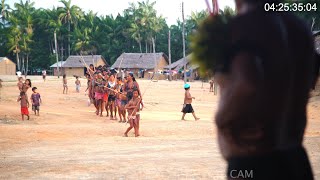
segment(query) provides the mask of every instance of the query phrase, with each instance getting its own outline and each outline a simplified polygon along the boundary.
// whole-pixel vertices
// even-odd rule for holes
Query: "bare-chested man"
[[[239,173],[252,172],[254,179],[299,179],[308,180],[313,178],[309,160],[302,143],[307,120],[306,109],[310,87],[312,86],[312,71],[314,60],[314,43],[310,29],[299,19],[290,13],[264,12],[264,2],[272,2],[276,0],[235,0],[238,14],[230,23],[232,51],[231,56],[224,71],[215,73],[215,77],[221,89],[221,97],[216,118],[216,123],[218,130],[218,139],[222,155],[228,162],[228,170],[227,175],[229,179],[246,178],[237,176]]]

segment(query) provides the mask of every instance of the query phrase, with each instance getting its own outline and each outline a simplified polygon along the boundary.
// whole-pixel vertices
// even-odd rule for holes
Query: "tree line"
[[[158,52],[168,52],[168,34],[170,29],[171,35],[171,52],[172,62],[182,58],[183,54],[182,35],[183,22],[178,19],[174,25],[169,26],[164,17],[158,15],[154,7],[156,2],[151,2],[148,0],[136,3],[129,3],[127,8],[120,14],[115,17],[111,15],[99,16],[92,11],[85,12],[79,7],[72,4],[71,0],[60,0],[60,6],[51,9],[35,8],[34,3],[29,0],[19,2],[14,4],[14,7],[9,7],[5,0],[1,0],[0,8],[1,12],[0,27],[0,56],[6,56],[13,60],[17,63],[18,70],[26,70],[29,68],[49,68],[50,65],[56,62],[54,53],[58,53],[60,61],[65,59],[71,55],[94,55],[98,54],[104,56],[109,64],[113,64],[116,60],[123,52],[138,53],[153,52],[153,48]],[[192,12],[190,16],[186,17],[185,24],[185,36],[187,37],[197,28],[199,24],[208,14],[205,10],[198,12]],[[302,17],[315,28],[319,28],[319,13],[300,14],[301,18]],[[190,53],[189,39],[186,37],[186,52]],[[227,7],[222,12],[228,11],[234,14],[233,8]],[[55,49],[54,32],[57,36],[57,49]]]
[[[85,12],[77,6],[72,4],[71,0],[61,0],[61,6],[50,9],[35,8],[34,3],[29,0],[19,2],[14,4],[14,7],[9,7],[5,0],[1,0],[0,43],[0,56],[6,56],[13,60],[17,63],[18,70],[23,70],[28,69],[28,66],[32,68],[48,68],[51,64],[55,63],[55,53],[59,53],[59,60],[64,60],[70,55],[94,55],[99,54],[104,56],[109,64],[113,64],[118,56],[124,52],[137,53],[145,53],[153,52],[153,48],[158,52],[168,52],[168,32],[171,31],[171,44],[172,60],[174,61],[182,57],[182,22],[178,20],[175,25],[168,26],[164,17],[158,15],[154,7],[155,3],[148,0],[144,2],[133,3],[129,3],[128,7],[115,17],[111,15],[99,16],[92,11]],[[186,35],[191,33],[197,26],[199,22],[207,16],[206,11],[196,12],[186,18]],[[55,49],[54,32],[57,36],[57,49]]]

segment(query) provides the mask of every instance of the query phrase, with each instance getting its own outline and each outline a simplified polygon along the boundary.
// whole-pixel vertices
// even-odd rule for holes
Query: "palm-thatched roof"
[[[159,63],[162,57],[168,62],[168,58],[166,54],[162,53],[123,53],[122,55],[117,58],[116,62],[112,65],[112,68],[116,68],[133,69],[141,68],[142,69],[154,69]]]
[[[171,64],[171,66],[167,66],[164,68],[169,69],[171,67],[172,70],[180,71],[178,70],[183,69],[185,64],[186,64],[187,69],[195,69],[199,68],[199,65],[193,64],[189,61],[191,61],[191,54],[190,54],[186,56],[186,61],[184,61],[184,58],[182,58]]]
[[[183,58],[179,60],[172,63],[170,64],[172,65],[165,66],[165,69],[172,69],[176,68],[179,64],[183,63],[184,58],[183,60]]]
[[[108,65],[106,61],[102,55],[95,55],[93,56],[89,55],[87,56],[69,56],[63,65],[63,67],[86,67],[83,61],[89,66],[90,64],[94,64],[94,66],[96,66],[95,63],[100,59],[101,59],[106,63],[104,64]],[[83,57],[83,60],[82,59]]]
[[[57,68],[57,64],[60,68],[61,67],[64,65],[65,61],[59,61],[58,63],[55,63],[49,67],[52,68]]]

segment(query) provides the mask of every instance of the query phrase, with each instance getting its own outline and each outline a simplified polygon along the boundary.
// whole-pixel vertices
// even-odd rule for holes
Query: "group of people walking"
[[[87,80],[87,86],[86,93],[88,90],[88,95],[90,102],[94,105],[96,109],[95,113],[101,117],[103,117],[104,110],[107,112],[106,116],[111,118],[109,120],[118,120],[119,116],[119,123],[124,123],[129,122],[130,126],[124,134],[124,136],[128,136],[127,134],[133,127],[135,130],[135,137],[139,136],[139,124],[140,116],[139,112],[143,109],[142,95],[139,86],[132,73],[127,73],[124,78],[118,77],[116,73],[111,71],[104,67],[100,66],[95,68],[91,63],[88,69],[86,74]]]

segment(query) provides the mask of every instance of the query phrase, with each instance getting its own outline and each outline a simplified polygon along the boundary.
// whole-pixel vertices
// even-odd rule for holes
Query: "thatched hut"
[[[185,58],[182,58],[171,64],[171,66],[169,65],[164,68],[168,70],[170,69],[174,71],[179,73],[173,73],[173,75],[174,79],[179,78],[177,79],[182,78],[182,74],[184,71],[184,66],[186,63],[186,68],[187,80],[190,81],[196,80],[199,79],[199,71],[198,73],[199,66],[191,63],[191,55],[190,53],[187,57],[186,55],[186,60],[183,59]]]
[[[122,55],[117,58],[116,62],[112,65],[112,68],[119,69],[117,68],[126,69],[134,73],[136,76],[146,78],[150,78],[154,72],[156,72],[164,70],[164,67],[168,65],[168,58],[166,54],[162,53],[123,53]]]
[[[16,64],[12,61],[6,57],[0,57],[0,75],[15,75],[16,73]]]
[[[96,55],[92,56],[90,55],[88,56],[69,56],[63,65],[64,73],[65,74],[68,76],[84,76],[84,75],[86,72],[86,65],[88,66],[92,63],[95,67],[107,65],[108,67],[108,64],[104,57],[101,55]]]
[[[60,61],[57,63],[55,63],[49,67],[53,69],[53,75],[56,76],[58,75],[58,66],[59,68],[59,74],[61,75],[65,74],[65,72],[63,66],[65,62],[66,61]]]

